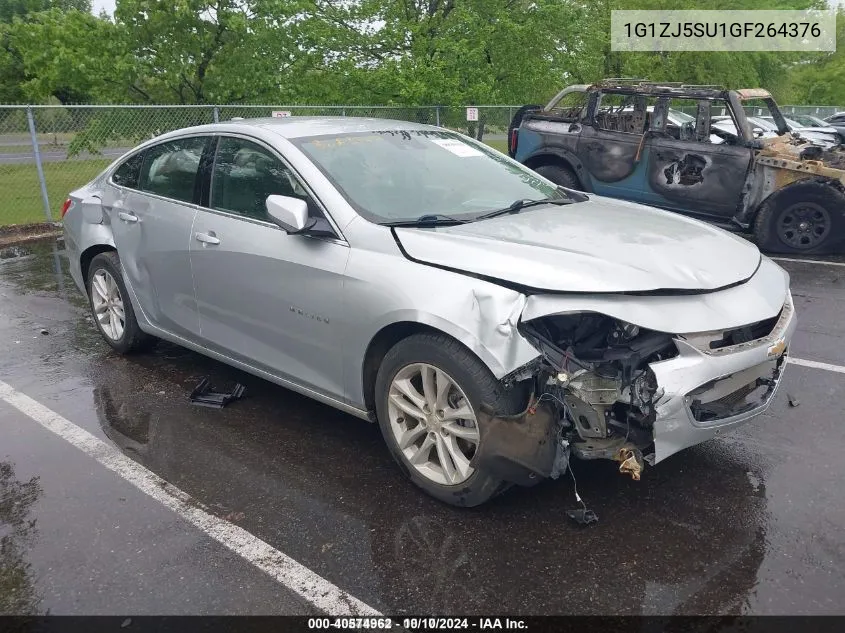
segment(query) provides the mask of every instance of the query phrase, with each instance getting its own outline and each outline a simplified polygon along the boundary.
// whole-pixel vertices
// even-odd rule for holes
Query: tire
[[[418,365],[427,366],[439,371],[435,380],[441,380],[444,375],[458,388],[449,392],[452,397],[463,391],[473,412],[477,413],[481,404],[485,403],[504,413],[517,413],[523,410],[527,401],[527,394],[520,388],[505,390],[483,363],[459,342],[443,334],[429,333],[413,335],[399,342],[387,352],[378,371],[375,388],[377,417],[383,435],[391,454],[407,477],[416,485],[432,496],[451,505],[469,507],[480,505],[511,485],[477,468],[466,478],[453,485],[435,480],[418,467],[413,465],[400,447],[394,429],[401,427],[390,420],[390,413],[404,415],[389,401],[395,378],[413,370]],[[421,450],[436,434],[429,425],[418,440],[419,444],[406,447],[408,451]],[[439,463],[438,438],[429,450]],[[465,447],[471,446],[455,434],[450,440]],[[425,425],[408,416],[416,429]],[[439,433],[448,441],[448,429],[440,429]],[[463,422],[457,421],[446,423],[455,426]],[[468,432],[473,427],[459,427]],[[447,470],[440,467],[445,476]]]
[[[524,105],[518,109],[512,118],[508,128],[507,141],[508,155],[512,158],[514,158],[514,153],[511,147],[511,142],[513,130],[519,128],[525,115],[530,112],[543,109],[541,105]]]
[[[155,338],[141,331],[137,322],[122,275],[120,262],[117,252],[110,251],[94,256],[88,270],[86,284],[92,316],[96,325],[104,339],[113,349],[122,354],[146,350],[155,343]],[[123,311],[122,329],[115,329],[120,313],[119,307]]]
[[[818,183],[806,183],[791,186],[776,193],[762,205],[755,219],[753,230],[760,249],[770,253],[819,254],[829,252],[840,246],[845,238],[845,195],[831,186]],[[802,224],[809,224],[809,229],[803,228]]]
[[[536,172],[558,185],[571,189],[580,191],[583,190],[579,180],[575,173],[567,166],[555,164],[543,165],[533,168]]]

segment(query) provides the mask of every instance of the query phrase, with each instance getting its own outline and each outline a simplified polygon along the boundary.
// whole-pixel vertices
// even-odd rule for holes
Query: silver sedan
[[[615,460],[620,471],[638,479],[643,468],[758,415],[769,406],[778,388],[796,321],[786,273],[750,243],[714,227],[675,214],[560,188],[509,158],[469,138],[442,128],[378,119],[292,118],[238,121],[178,130],[139,145],[69,197],[64,208],[64,229],[73,278],[89,299],[95,322],[108,344],[122,354],[143,350],[160,338],[172,341],[380,425],[389,450],[405,474],[429,494],[454,505],[478,505],[515,483],[527,486],[565,472],[572,458]]]

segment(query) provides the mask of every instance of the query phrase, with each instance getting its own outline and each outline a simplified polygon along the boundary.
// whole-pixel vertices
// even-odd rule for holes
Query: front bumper
[[[763,338],[721,349],[704,351],[681,339],[675,339],[680,354],[674,358],[649,365],[656,376],[659,396],[655,402],[656,416],[653,429],[655,449],[653,464],[658,462],[683,449],[703,442],[737,426],[764,412],[770,405],[780,384],[785,367],[788,347],[797,325],[797,320],[791,297],[789,295],[780,316],[771,333]],[[753,400],[754,394],[749,394],[750,403],[745,401],[745,387],[750,386],[758,380],[763,387],[759,399]],[[713,403],[707,415],[702,415],[702,401]]]

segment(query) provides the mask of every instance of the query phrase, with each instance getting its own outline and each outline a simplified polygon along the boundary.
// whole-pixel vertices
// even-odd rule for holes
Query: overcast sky
[[[105,9],[109,14],[113,14],[115,7],[115,0],[93,0],[92,5],[92,11],[95,15],[99,15],[102,9]]]
[[[115,7],[115,0],[93,0],[92,6],[94,15],[98,15],[102,9],[106,9],[109,14],[113,14]],[[845,6],[845,0],[828,0],[829,4],[833,6],[840,5]]]

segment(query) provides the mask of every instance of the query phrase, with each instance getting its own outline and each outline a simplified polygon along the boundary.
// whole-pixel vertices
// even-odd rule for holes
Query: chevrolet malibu
[[[642,469],[757,416],[769,406],[779,385],[796,321],[787,274],[749,242],[698,221],[642,206],[564,189],[477,141],[441,128],[388,120],[333,118],[245,120],[177,130],[141,144],[69,197],[62,211],[72,277],[89,299],[94,320],[106,342],[120,354],[144,350],[158,338],[174,342],[379,425],[391,455],[411,481],[434,497],[455,505],[476,506],[514,484],[528,486],[565,472],[572,458],[615,460],[620,471],[639,479]]]

